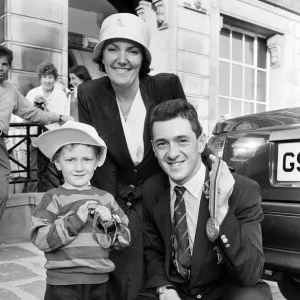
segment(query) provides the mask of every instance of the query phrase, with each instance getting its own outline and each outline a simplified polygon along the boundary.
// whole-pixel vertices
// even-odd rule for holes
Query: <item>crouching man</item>
[[[211,154],[213,168],[216,163],[219,167],[218,176],[219,182],[216,186],[215,209],[210,206],[209,193],[209,184],[213,184],[212,177],[207,162],[201,160],[201,154],[205,147],[206,141],[194,107],[185,101],[178,99],[161,103],[154,108],[150,120],[152,131],[152,143],[155,154],[164,172],[149,179],[145,183],[143,194],[145,209],[144,240],[148,293],[140,295],[137,299],[184,300],[200,299],[209,300],[269,300],[273,298],[268,284],[260,279],[264,263],[261,229],[260,223],[263,219],[260,190],[257,183],[247,178],[230,172],[225,162],[219,160]]]

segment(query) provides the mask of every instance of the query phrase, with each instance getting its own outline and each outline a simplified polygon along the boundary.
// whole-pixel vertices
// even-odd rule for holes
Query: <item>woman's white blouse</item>
[[[139,164],[142,160],[144,155],[144,142],[143,140],[144,126],[146,115],[146,109],[142,98],[139,90],[138,90],[131,107],[127,117],[126,122],[122,112],[119,103],[118,104],[119,111],[124,133],[127,144],[128,149],[132,160],[135,166]]]

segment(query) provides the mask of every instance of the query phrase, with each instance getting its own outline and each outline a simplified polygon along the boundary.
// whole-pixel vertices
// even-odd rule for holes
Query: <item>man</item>
[[[11,117],[12,113],[27,120],[27,121],[36,122],[40,124],[48,124],[56,122],[61,122],[63,123],[69,120],[73,120],[73,118],[68,116],[60,115],[43,111],[33,106],[17,89],[14,85],[6,80],[13,60],[13,52],[4,46],[0,46],[0,219],[2,217],[8,197],[9,182],[10,166],[8,153],[5,145],[4,138],[8,132]]]
[[[145,209],[144,241],[147,276],[147,289],[151,292],[138,297],[138,299],[183,300],[201,299],[208,300],[267,300],[272,298],[268,285],[260,279],[263,268],[264,261],[260,223],[263,219],[259,186],[256,182],[236,174],[232,176],[226,164],[221,161],[216,210],[214,214],[216,234],[219,224],[219,233],[217,237],[209,236],[212,232],[207,229],[207,223],[210,216],[208,195],[207,188],[209,180],[209,172],[206,162],[202,162],[201,155],[205,147],[206,142],[194,107],[185,101],[178,99],[161,103],[153,110],[150,121],[150,125],[152,129],[152,143],[155,154],[165,174],[160,174],[145,181],[143,193]],[[212,154],[213,164],[217,164],[217,160]]]

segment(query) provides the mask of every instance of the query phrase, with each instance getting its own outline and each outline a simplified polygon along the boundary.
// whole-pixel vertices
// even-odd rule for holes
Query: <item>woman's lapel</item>
[[[144,132],[143,136],[144,144],[144,157],[147,157],[149,151],[152,151],[151,139],[150,122],[150,113],[152,109],[155,105],[156,104],[156,100],[151,90],[150,79],[152,78],[147,76],[143,79],[141,79],[140,86],[141,97],[142,97],[146,110],[146,116],[144,126]]]

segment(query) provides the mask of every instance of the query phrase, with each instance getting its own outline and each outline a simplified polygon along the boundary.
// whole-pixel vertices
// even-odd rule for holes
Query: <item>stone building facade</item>
[[[202,124],[206,133],[210,133],[215,123],[223,117],[236,116],[273,109],[300,105],[300,0],[143,0],[135,2],[135,12],[149,25],[151,32],[151,51],[153,55],[152,73],[165,72],[174,72],[180,77],[187,97],[196,107]],[[85,64],[95,78],[103,75],[92,62],[92,50],[98,38],[99,27],[106,16],[119,11],[107,0],[50,0],[46,1],[36,0],[0,0],[0,42],[11,48],[15,55],[12,71],[10,77],[18,83],[24,93],[37,84],[36,68],[42,61],[50,60],[57,66],[62,77],[67,81],[67,71],[69,66],[76,64]]]

